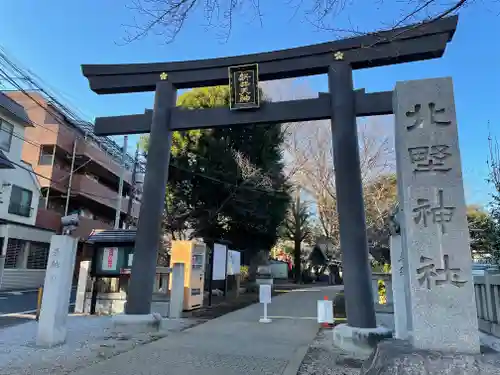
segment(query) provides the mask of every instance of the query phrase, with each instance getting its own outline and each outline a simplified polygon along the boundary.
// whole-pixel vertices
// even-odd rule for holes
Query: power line
[[[242,189],[274,195],[279,194],[283,195],[283,197],[287,196],[286,193],[278,191],[272,191],[245,186],[246,181],[242,184],[238,185],[203,174],[192,171],[181,167],[174,164],[173,167],[186,171],[210,180],[234,187],[234,189],[229,195],[222,206],[218,210],[222,209],[225,203],[232,199],[238,189]],[[40,87],[17,66],[13,62],[8,59],[4,53],[0,53],[0,56],[16,73],[21,75],[25,80],[39,89],[44,94],[67,113],[69,113],[69,118],[77,123],[81,122],[73,112],[65,106],[58,102],[55,98]],[[14,86],[37,105],[54,118],[59,125],[67,126],[67,124],[63,122],[58,118],[57,114],[47,108],[29,93],[14,80],[8,74],[4,69],[0,68],[0,72],[10,84]],[[53,180],[26,168],[16,163],[12,163],[19,167],[42,178],[46,179],[54,183]],[[33,122],[36,125],[55,134],[59,133],[41,124],[37,124]],[[86,141],[86,137],[82,137],[77,134],[74,136],[78,139],[82,138]],[[95,195],[94,196],[106,199],[111,199],[111,198]],[[82,194],[93,195],[92,194],[81,191]],[[271,129],[271,128],[266,130],[266,135]],[[66,177],[57,182],[63,181]],[[29,140],[25,139],[29,144]]]
[[[101,137],[98,139],[93,133],[93,124],[86,121],[82,120],[75,115],[71,109],[59,102],[56,98],[41,87],[8,58],[5,53],[0,52],[0,57],[4,62],[3,66],[5,67],[5,63],[18,74],[21,74],[26,80],[33,85],[47,97],[52,101],[49,104],[58,106],[62,113],[68,120],[68,122],[76,128],[75,130],[84,132],[86,136],[82,137],[80,134],[75,134],[76,138],[83,139],[88,142],[90,140],[85,137],[88,136],[99,145],[104,144],[108,146],[121,155],[121,148],[116,142],[107,137]],[[50,111],[46,107],[30,94],[14,80],[9,76],[5,70],[0,68],[0,71],[8,82],[20,91],[46,112],[53,116],[57,123],[64,126],[68,126],[69,125],[60,120],[58,114]],[[127,164],[124,168],[130,169],[126,166],[132,163],[132,158],[127,152]],[[57,132],[41,124],[36,124],[39,126],[53,133],[57,134]],[[115,158],[114,153],[107,150],[111,154],[113,159]],[[6,52],[4,48],[0,47],[0,50]]]

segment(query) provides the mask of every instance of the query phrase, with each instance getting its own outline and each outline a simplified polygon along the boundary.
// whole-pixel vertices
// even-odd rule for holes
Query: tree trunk
[[[295,283],[300,283],[301,279],[301,242],[296,240],[294,243],[294,266],[295,270],[294,275],[295,279]]]

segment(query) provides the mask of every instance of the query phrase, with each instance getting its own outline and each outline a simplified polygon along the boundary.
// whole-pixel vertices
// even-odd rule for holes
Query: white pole
[[[128,137],[126,134],[124,137],[122,157],[122,167],[119,184],[119,189],[117,199],[115,218],[114,229],[118,229],[119,227],[120,218],[122,201],[123,188],[125,171],[126,171],[126,161],[127,149]]]

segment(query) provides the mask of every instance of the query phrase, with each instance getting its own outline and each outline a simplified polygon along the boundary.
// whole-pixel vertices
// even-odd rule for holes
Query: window
[[[27,260],[27,269],[46,269],[49,253],[50,244],[46,243],[35,242],[31,242],[30,249]]]
[[[13,214],[21,216],[30,217],[32,209],[31,207],[32,199],[32,191],[28,190],[15,185],[13,185],[12,188],[9,206],[8,212]]]
[[[5,151],[9,152],[10,150],[14,126],[4,120],[0,120],[0,148]]]
[[[40,149],[40,154],[38,164],[41,165],[51,165],[52,163],[54,146],[41,146]]]
[[[8,240],[4,268],[20,268],[20,263],[22,258],[20,257],[24,244],[24,240],[9,238]]]

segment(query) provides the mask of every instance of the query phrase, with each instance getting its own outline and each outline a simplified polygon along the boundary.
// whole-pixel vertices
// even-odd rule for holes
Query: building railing
[[[500,271],[485,271],[483,275],[474,275],[473,278],[475,293],[478,321],[479,330],[486,333],[500,338]],[[372,275],[372,288],[376,310],[382,312],[393,312],[393,303],[392,280],[391,274],[385,273],[374,273]],[[384,293],[378,293],[385,288],[385,297],[383,297]]]

